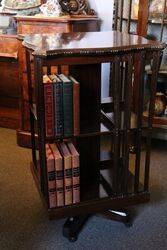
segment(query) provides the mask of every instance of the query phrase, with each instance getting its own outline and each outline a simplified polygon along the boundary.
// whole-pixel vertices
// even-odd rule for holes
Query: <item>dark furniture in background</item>
[[[18,71],[19,66],[18,59],[18,44],[17,37],[13,35],[0,35],[0,90],[0,126],[9,128],[16,129],[18,128],[20,119],[19,102],[21,94],[20,88],[19,69]]]
[[[163,46],[157,42],[152,42],[140,37],[116,32],[107,32],[91,33],[84,33],[80,40],[76,41],[74,34],[61,35],[59,39],[60,47],[53,50],[49,47],[45,48],[49,36],[43,36],[43,44],[34,44],[34,35],[26,36],[24,40],[24,45],[26,49],[28,77],[30,117],[31,122],[32,154],[33,163],[31,165],[31,169],[37,186],[41,196],[48,210],[49,218],[54,219],[65,217],[70,217],[64,225],[63,234],[71,240],[76,240],[79,232],[87,217],[92,214],[101,213],[111,219],[121,221],[128,225],[130,222],[129,216],[124,207],[127,207],[149,201],[150,196],[149,189],[149,175],[152,126],[157,76],[158,72],[160,54],[163,48]],[[69,71],[80,83],[80,133],[77,137],[63,138],[60,140],[72,140],[80,154],[81,202],[78,204],[50,209],[48,207],[48,191],[46,161],[45,143],[50,142],[55,142],[56,138],[47,139],[45,133],[45,116],[43,74],[43,66],[47,67],[50,72],[50,67],[64,65],[69,65]],[[101,63],[111,62],[113,76],[111,79],[113,87],[112,97],[109,103],[105,101],[101,103]],[[150,64],[152,71],[150,89],[151,87],[149,114],[146,124],[142,123],[145,66],[146,62]],[[137,122],[135,126],[131,125],[132,108],[133,98],[133,82],[135,71],[138,71],[139,77],[139,88],[137,89],[139,98],[137,113]],[[136,152],[132,159],[129,151],[130,145],[130,137],[134,132],[136,135]],[[105,151],[101,150],[100,139],[104,135],[109,137],[111,142],[109,150]],[[32,86],[32,74],[30,63],[32,52],[33,52],[34,61],[35,87]],[[146,133],[146,150],[144,159],[141,150],[141,142],[143,133]],[[38,152],[41,172],[41,182],[37,176],[37,158]],[[37,126],[37,139],[39,151],[36,148],[35,128]],[[34,111],[34,93],[37,110],[37,115]],[[75,46],[67,46],[73,42],[75,40]],[[122,215],[117,213],[118,211],[123,213]],[[96,44],[94,39],[96,36]],[[134,63],[138,61],[137,65]]]

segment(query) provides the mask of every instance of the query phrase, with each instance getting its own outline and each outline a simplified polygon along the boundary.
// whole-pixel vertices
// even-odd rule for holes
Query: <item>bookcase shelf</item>
[[[149,177],[151,136],[155,97],[155,89],[158,70],[160,53],[164,46],[157,42],[149,41],[143,38],[118,32],[102,32],[98,33],[92,32],[80,34],[78,41],[73,34],[43,35],[39,36],[37,40],[34,35],[25,36],[23,44],[26,49],[26,54],[28,78],[31,132],[32,146],[32,159],[31,170],[41,197],[45,204],[50,218],[55,219],[65,217],[71,217],[65,224],[63,234],[71,240],[76,238],[87,216],[96,213],[109,213],[111,219],[118,220],[123,222],[129,224],[129,215],[125,212],[124,216],[119,215],[112,212],[114,209],[119,211],[126,207],[149,201]],[[80,84],[80,134],[69,138],[52,139],[46,139],[45,116],[45,106],[43,76],[43,66],[50,68],[62,65],[67,65],[69,69],[69,75],[72,75]],[[61,207],[49,208],[48,197],[48,187],[45,144],[49,142],[55,142],[58,140],[72,141],[79,152],[80,158],[80,202],[66,206]],[[145,61],[150,62],[152,68],[150,105],[147,125],[145,127],[142,122]],[[101,63],[111,63],[111,69],[112,97],[108,98],[101,103]],[[131,120],[133,111],[133,81],[136,70],[140,78],[140,88],[137,90],[139,103],[136,115],[135,126],[131,124]],[[35,100],[37,112],[34,112],[32,90],[32,84],[30,62],[31,54],[34,58],[35,94]],[[145,161],[141,162],[142,150],[141,145],[142,132],[146,132],[146,144]],[[136,150],[134,155],[131,160],[130,151],[130,139],[132,135],[135,136],[135,144]],[[104,150],[101,146],[101,141],[105,135],[110,138],[110,145]],[[37,169],[36,142],[38,145],[38,149],[40,169],[40,183],[38,178]],[[35,124],[37,124],[37,138],[35,135]],[[141,179],[140,173],[144,174]],[[134,63],[138,60],[138,64]]]
[[[40,194],[41,199],[44,205],[47,209],[49,216],[50,219],[56,219],[60,218],[73,217],[77,215],[99,213],[107,210],[111,208],[114,209],[120,209],[120,207],[124,207],[136,205],[141,203],[145,203],[149,201],[150,197],[150,196],[149,192],[140,192],[137,194],[130,193],[126,195],[125,196],[121,194],[116,196],[112,194],[110,187],[108,189],[108,184],[105,179],[102,179],[103,177],[99,180],[99,183],[93,183],[91,182],[82,184],[82,189],[83,194],[88,194],[86,195],[82,195],[81,198],[81,203],[66,206],[49,209],[42,193],[41,194],[39,179],[38,181],[37,174],[35,171],[35,167],[31,163],[31,171],[34,178],[35,183]],[[108,195],[106,194],[107,192],[106,191],[104,196],[104,191],[103,189],[100,193],[100,187],[103,183],[104,189],[108,190]],[[131,180],[133,183],[134,177],[131,173]],[[97,190],[98,188],[99,192],[97,194]],[[91,194],[90,192],[91,189]]]

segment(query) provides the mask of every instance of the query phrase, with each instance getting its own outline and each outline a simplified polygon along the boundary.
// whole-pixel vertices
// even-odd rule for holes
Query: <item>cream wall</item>
[[[88,0],[91,7],[92,8],[96,11],[98,15],[101,19],[102,21],[101,30],[111,30],[112,28],[113,12],[113,4],[114,0]]]
[[[113,4],[114,0],[89,0],[89,3],[91,7],[92,8],[96,11],[98,15],[102,22],[101,25],[101,30],[104,31],[112,30],[113,14]],[[102,69],[102,98],[105,97],[107,97],[109,92],[109,71],[110,65],[108,64],[103,64]]]

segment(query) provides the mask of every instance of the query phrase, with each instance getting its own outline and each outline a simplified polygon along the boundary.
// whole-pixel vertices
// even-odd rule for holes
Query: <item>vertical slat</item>
[[[117,30],[118,24],[118,12],[119,4],[119,0],[115,0],[115,9],[114,18],[114,22],[113,29],[116,30]]]
[[[114,65],[111,61],[110,65],[110,69],[109,82],[110,83],[109,86],[109,96],[112,97],[113,95],[113,87],[112,82],[114,78],[114,69],[113,65]]]
[[[128,189],[128,182],[129,164],[129,157],[130,139],[130,135],[131,117],[131,113],[132,95],[132,80],[133,62],[133,55],[129,54],[127,59],[126,66],[126,74],[124,90],[124,100],[125,104],[124,113],[124,128],[123,126],[124,131],[123,150],[123,163],[124,171],[123,187],[123,192],[126,193],[127,193]]]
[[[40,160],[41,176],[41,190],[46,198],[46,199],[48,203],[48,183],[47,178],[46,159],[45,140],[46,135],[45,124],[45,118],[44,113],[45,115],[44,96],[43,76],[43,62],[42,58],[38,57],[34,57],[34,61],[35,85],[36,89],[37,105],[37,115],[38,135],[39,155]]]
[[[131,18],[132,4],[132,0],[129,0],[129,4],[128,15],[127,30],[128,34],[130,32]]]
[[[166,6],[167,0],[164,0],[164,4],[162,18],[161,28],[160,37],[160,41],[162,42],[164,27],[164,25],[166,13]]]
[[[142,120],[143,108],[144,90],[144,80],[145,62],[145,53],[144,51],[142,52],[137,54],[137,57],[139,61],[138,66],[139,67],[138,69],[140,74],[139,75],[140,79],[139,80],[138,92],[139,91],[138,95],[139,99],[138,97],[137,117],[137,124],[136,141],[136,151],[135,170],[135,179],[134,188],[134,192],[138,192],[139,190],[139,182],[140,170],[141,152],[142,133]]]
[[[137,34],[141,36],[146,36],[147,34],[148,19],[149,13],[149,4],[150,0],[139,0],[139,8],[138,19],[137,30]]]
[[[119,30],[122,31],[123,19],[123,12],[124,4],[124,0],[121,0],[120,7],[120,18],[119,16],[120,20],[119,25]]]
[[[114,110],[114,122],[115,126],[114,133],[114,162],[113,181],[113,188],[115,193],[117,194],[118,192],[118,174],[119,168],[120,150],[120,124],[121,120],[120,103],[120,92],[121,88],[120,69],[120,63],[121,61],[120,56],[116,56],[115,61],[113,65],[114,71],[113,92]]]
[[[152,71],[151,82],[151,88],[150,103],[149,108],[148,127],[148,132],[146,146],[146,155],[145,170],[144,189],[146,191],[148,191],[149,187],[149,175],[150,165],[151,147],[151,143],[152,129],[153,115],[154,117],[155,100],[156,90],[157,80],[159,65],[160,52],[158,51],[153,53]]]
[[[61,66],[59,64],[57,67],[57,73],[60,74],[61,74]]]
[[[51,75],[51,66],[47,66],[47,75]]]
[[[27,73],[28,91],[29,103],[29,107],[30,109],[33,105],[33,95],[32,97],[33,90],[32,85],[32,81],[31,66],[30,53],[27,49],[26,52],[26,59],[27,69]],[[35,135],[35,130],[34,125],[35,127],[34,119],[31,109],[30,112],[30,123],[31,139],[32,155],[33,162],[35,167],[37,168],[36,152]]]
[[[114,74],[115,76],[114,67],[114,63],[112,62],[110,62],[110,68],[109,83],[109,96],[112,97],[113,97],[113,82],[115,78]],[[113,143],[111,143],[111,152],[113,152]]]

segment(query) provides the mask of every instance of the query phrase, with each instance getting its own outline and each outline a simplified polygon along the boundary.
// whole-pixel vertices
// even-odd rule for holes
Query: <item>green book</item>
[[[73,84],[71,80],[63,74],[59,74],[61,75],[58,75],[62,82],[63,88],[63,117],[64,133],[64,137],[71,137],[73,134]]]
[[[60,78],[57,76],[53,74],[49,76],[53,83],[54,89],[54,108],[55,112],[54,116],[55,128],[55,138],[59,138],[63,137],[63,104],[63,84]]]

